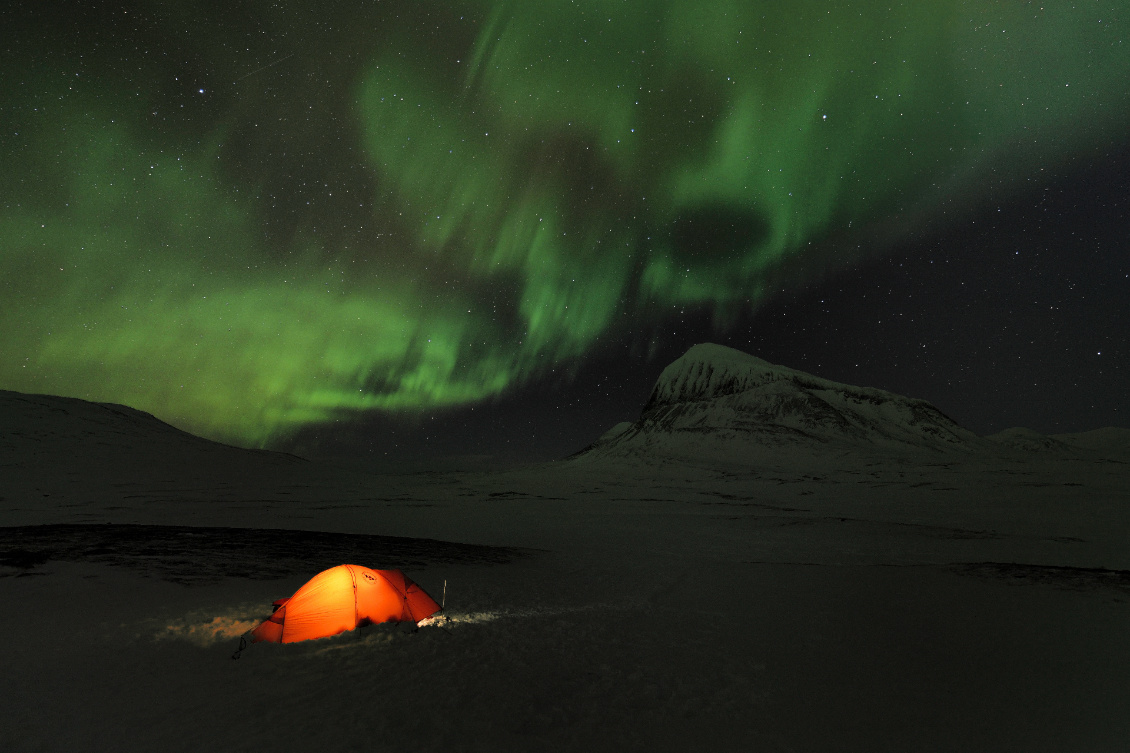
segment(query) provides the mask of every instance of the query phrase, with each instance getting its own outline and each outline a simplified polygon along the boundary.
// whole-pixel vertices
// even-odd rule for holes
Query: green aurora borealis
[[[0,99],[0,387],[129,404],[201,435],[259,447],[308,425],[364,410],[412,411],[480,402],[585,356],[598,343],[689,306],[714,312],[720,325],[781,289],[881,250],[906,229],[962,215],[998,192],[1018,191],[1045,166],[1130,133],[1130,56],[1120,4],[932,3],[691,1],[453,2],[236,4],[131,3],[93,17],[61,8],[6,25]]]

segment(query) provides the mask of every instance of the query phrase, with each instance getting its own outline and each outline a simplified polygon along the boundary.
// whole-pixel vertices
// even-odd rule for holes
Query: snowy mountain
[[[705,451],[738,454],[742,452],[823,447],[879,449],[968,449],[984,445],[982,439],[953,422],[930,403],[879,390],[842,384],[771,363],[727,347],[707,343],[694,346],[662,372],[638,421],[633,424],[619,424],[578,455],[597,457],[700,454]]]

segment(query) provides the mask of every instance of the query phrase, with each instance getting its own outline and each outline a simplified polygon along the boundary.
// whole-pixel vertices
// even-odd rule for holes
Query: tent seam
[[[350,574],[353,590],[354,612],[354,630],[360,621],[358,610],[358,594],[356,578],[356,573],[355,573],[352,565],[345,565]]]

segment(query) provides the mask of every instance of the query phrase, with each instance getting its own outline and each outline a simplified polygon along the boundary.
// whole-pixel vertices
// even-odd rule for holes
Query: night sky
[[[758,2],[754,0],[627,0],[291,2],[44,2],[4,3],[0,21],[0,388],[126,403],[208,438],[375,464],[485,464],[549,458],[577,450],[618,421],[635,418],[661,368],[696,342],[715,341],[831,379],[922,397],[979,434],[1019,425],[1050,433],[1130,424],[1130,35],[1127,2]]]

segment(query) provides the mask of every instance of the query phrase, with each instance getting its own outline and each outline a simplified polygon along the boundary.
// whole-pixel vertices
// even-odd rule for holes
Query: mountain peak
[[[665,368],[658,379],[648,403],[649,406],[715,398],[740,392],[783,379],[792,380],[802,379],[824,381],[805,373],[773,364],[741,351],[712,343],[701,343],[693,346],[682,356]]]

